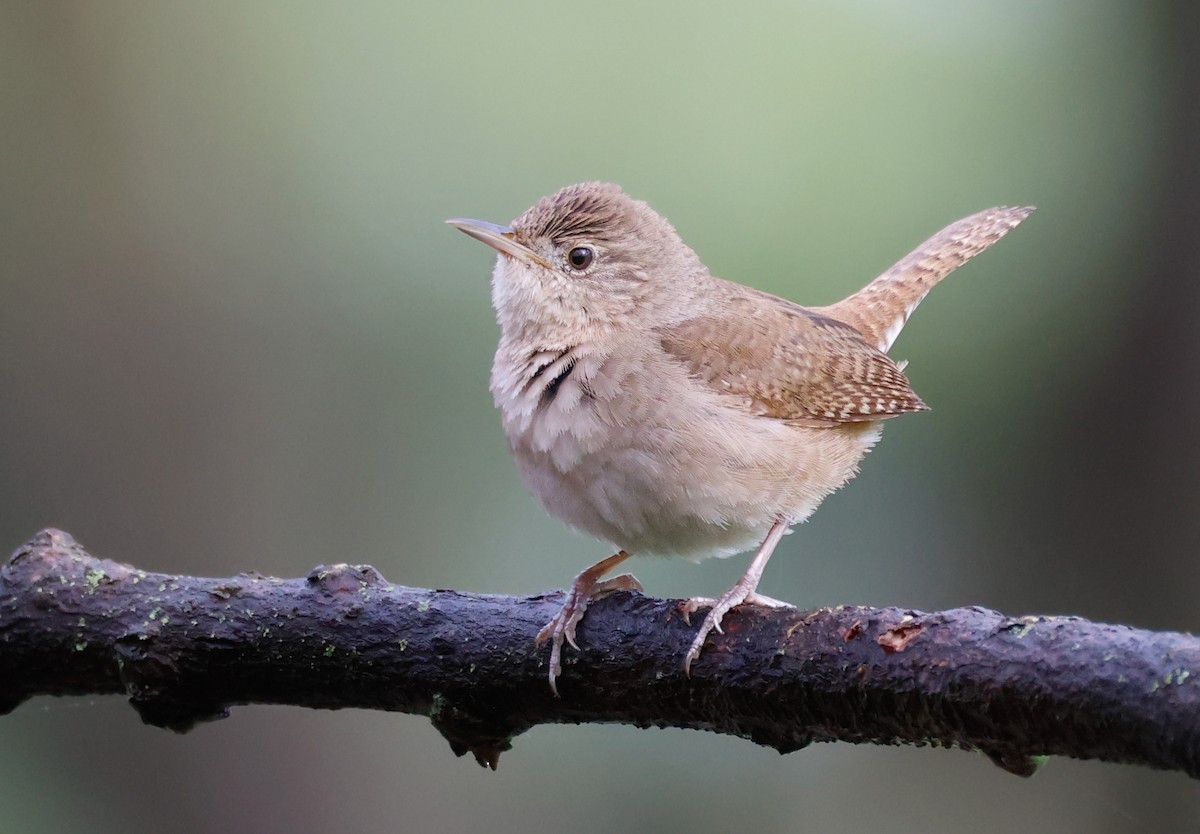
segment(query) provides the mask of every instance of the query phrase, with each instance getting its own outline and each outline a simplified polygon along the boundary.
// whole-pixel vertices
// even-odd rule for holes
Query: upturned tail
[[[930,238],[858,292],[833,305],[811,308],[816,312],[855,327],[879,350],[887,352],[911,314],[932,288],[955,269],[994,244],[1031,214],[1035,206],[991,208],[953,223]]]

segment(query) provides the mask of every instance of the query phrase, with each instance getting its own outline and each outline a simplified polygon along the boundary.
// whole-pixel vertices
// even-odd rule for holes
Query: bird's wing
[[[694,377],[752,413],[805,425],[822,427],[887,418],[927,409],[895,362],[871,345],[854,327],[774,296],[723,282],[718,287],[719,303],[710,312],[658,330],[664,350],[684,365]]]

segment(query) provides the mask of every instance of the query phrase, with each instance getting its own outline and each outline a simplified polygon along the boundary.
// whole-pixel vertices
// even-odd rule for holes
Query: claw
[[[562,670],[561,660],[563,642],[568,643],[578,652],[579,646],[576,640],[576,627],[583,617],[591,601],[615,590],[621,589],[642,591],[642,584],[629,573],[601,581],[602,575],[631,556],[625,551],[621,551],[583,571],[576,576],[562,606],[556,614],[537,634],[534,641],[536,646],[541,646],[547,639],[551,641],[548,676],[551,690],[555,696],[559,697],[556,681]]]
[[[686,625],[691,625],[691,615],[701,608],[706,606],[710,607],[716,604],[717,600],[711,598],[701,597],[694,597],[688,599],[683,602],[680,609]]]
[[[576,641],[576,624],[582,617],[583,612],[586,608],[586,602],[576,610],[572,615],[571,621],[564,632],[565,640],[578,652],[579,647]]]
[[[770,607],[790,606],[786,603],[757,594],[756,589],[766,564],[778,542],[787,529],[787,522],[781,519],[773,525],[743,576],[728,591],[715,601],[697,598],[684,602],[685,622],[690,622],[687,617],[700,606],[711,602],[712,606],[703,621],[685,656],[684,663],[685,675],[690,675],[691,664],[699,657],[709,633],[715,630],[720,634],[724,634],[721,623],[725,614],[732,608],[744,603],[748,603]]]

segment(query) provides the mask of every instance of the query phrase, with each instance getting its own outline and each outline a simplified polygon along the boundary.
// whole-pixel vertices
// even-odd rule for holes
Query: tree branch
[[[845,606],[811,611],[749,609],[732,611],[686,678],[681,661],[694,629],[680,615],[680,603],[621,591],[592,605],[579,630],[580,652],[569,651],[556,699],[546,685],[545,652],[536,650],[531,637],[554,612],[559,593],[519,599],[392,586],[371,566],[320,566],[302,580],[247,574],[221,579],[154,574],[88,555],[67,533],[46,529],[20,548],[0,570],[0,713],[8,713],[32,695],[124,693],[146,723],[179,731],[226,715],[229,705],[252,703],[290,704],[318,708],[358,707],[427,714],[458,755],[468,752],[492,768],[516,735],[539,723],[607,722],[692,728],[736,735],[787,753],[817,741],[927,744],[981,750],[1006,770],[1028,776],[1039,755],[1065,755],[1179,770],[1200,778],[1200,640],[1189,635],[1151,632],[1068,617],[1011,618],[977,607],[935,613]]]

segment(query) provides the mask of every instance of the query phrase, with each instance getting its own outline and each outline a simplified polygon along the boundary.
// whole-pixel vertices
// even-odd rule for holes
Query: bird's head
[[[493,299],[502,327],[601,327],[617,321],[626,322],[633,311],[654,308],[651,319],[659,323],[677,319],[700,290],[700,283],[707,272],[693,251],[683,243],[670,223],[644,202],[629,197],[616,184],[589,182],[567,187],[538,201],[508,226],[456,218],[447,222],[500,252],[493,274]]]

